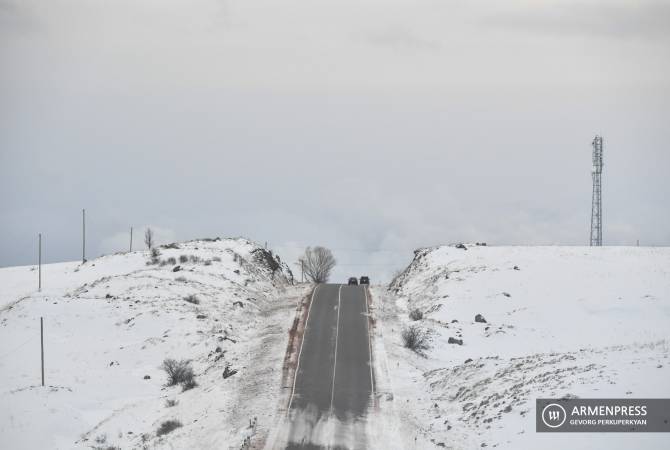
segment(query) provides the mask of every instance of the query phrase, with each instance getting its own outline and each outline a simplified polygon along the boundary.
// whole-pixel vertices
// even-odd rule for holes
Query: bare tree
[[[154,236],[153,230],[151,228],[147,228],[145,232],[145,234],[144,241],[148,249],[152,249],[155,245]]]
[[[313,248],[309,247],[305,250],[305,254],[300,258],[300,262],[304,265],[304,273],[306,277],[315,283],[323,283],[327,281],[330,276],[332,270],[336,264],[336,261],[331,251],[326,248],[317,246]]]

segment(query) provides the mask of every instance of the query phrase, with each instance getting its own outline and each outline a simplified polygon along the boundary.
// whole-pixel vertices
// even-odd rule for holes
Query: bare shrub
[[[409,312],[409,318],[414,321],[422,320],[423,318],[423,312],[417,308],[413,309]]]
[[[160,262],[160,258],[161,254],[158,248],[153,247],[150,251],[150,255],[151,259],[150,260],[150,264],[159,264]]]
[[[407,269],[400,269],[395,271],[391,281],[388,285],[388,290],[397,293],[404,283],[407,275]]]
[[[273,278],[275,273],[280,267],[280,261],[273,255],[272,251],[262,248],[257,248],[252,251],[253,257],[255,261],[263,265],[269,269],[272,272]]]
[[[212,259],[212,261],[219,262],[223,261],[222,260],[220,257],[216,256],[215,255]]]
[[[325,283],[330,276],[332,269],[336,266],[336,261],[331,251],[326,248],[317,246],[313,248],[309,247],[305,250],[305,254],[300,258],[300,262],[303,264],[304,272],[308,279],[315,283]]]
[[[120,447],[119,447],[112,445],[106,445],[107,443],[107,436],[104,434],[100,435],[98,435],[94,440],[97,445],[90,447],[94,450],[120,450]]]
[[[194,304],[199,304],[200,302],[196,295],[192,294],[185,297],[184,298],[185,301]]]
[[[170,257],[166,260],[167,264],[174,265],[176,264],[176,259],[174,257]]]
[[[173,407],[177,405],[178,403],[179,402],[175,399],[167,399],[165,405],[167,407]]]
[[[212,261],[208,259],[209,260],[205,260],[204,263],[205,266],[210,266],[212,263]]]
[[[163,422],[160,426],[157,431],[157,436],[162,436],[169,433],[182,426],[182,425],[179,421],[175,420],[168,420]]]
[[[177,361],[177,360],[168,358],[163,361],[162,367],[168,376],[167,385],[172,386],[179,384],[185,384],[194,383],[195,375],[193,370],[188,360],[183,360]]]
[[[175,278],[175,281],[180,282],[187,282],[187,280],[184,276],[180,276]]]
[[[179,262],[183,264],[189,261],[189,257],[186,255],[183,254],[179,256]]]
[[[184,392],[188,390],[192,389],[197,386],[197,383],[194,378],[191,379],[186,381],[181,384],[182,386],[182,391]]]
[[[155,244],[154,233],[152,229],[148,227],[145,231],[145,233],[144,242],[148,249],[153,249]]]
[[[199,263],[201,260],[201,258],[196,255],[190,255],[190,261],[193,263]]]
[[[424,351],[429,349],[430,337],[428,331],[421,328],[415,325],[411,325],[403,330],[401,336],[402,334],[403,343],[405,347],[419,354],[423,355]]]

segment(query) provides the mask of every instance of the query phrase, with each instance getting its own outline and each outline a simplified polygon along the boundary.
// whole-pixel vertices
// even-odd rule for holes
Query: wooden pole
[[[85,230],[86,232],[85,223],[85,209],[82,209],[82,263],[86,263],[85,252]]]
[[[40,323],[41,345],[41,374],[42,386],[46,385],[45,384],[44,375],[44,350],[43,329],[43,319],[44,318],[40,317]]]
[[[129,252],[132,252],[133,234],[133,228],[131,225],[130,230],[130,245]]]
[[[41,292],[41,249],[42,237],[40,232],[38,235],[38,292]]]

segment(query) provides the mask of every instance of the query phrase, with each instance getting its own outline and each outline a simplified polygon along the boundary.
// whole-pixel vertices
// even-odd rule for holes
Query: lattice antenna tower
[[[592,156],[592,162],[593,166],[592,171],[593,188],[592,193],[592,206],[591,223],[590,246],[602,246],[602,184],[603,154],[603,138],[597,134],[592,142],[593,151]]]

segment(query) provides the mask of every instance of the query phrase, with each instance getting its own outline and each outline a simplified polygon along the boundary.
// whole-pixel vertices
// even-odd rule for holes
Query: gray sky
[[[340,0],[300,1],[218,0],[0,0],[0,266],[34,263],[37,232],[45,234],[48,261],[72,260],[80,256],[80,210],[87,207],[89,256],[126,249],[129,227],[154,226],[163,242],[206,236],[246,236],[269,245],[292,262],[305,244],[331,246],[340,262],[336,277],[365,273],[383,279],[410,261],[413,247],[460,241],[486,241],[493,244],[588,244],[591,193],[590,142],[596,132],[605,137],[604,204],[604,244],[670,245],[670,126],[670,1],[528,1]]]

